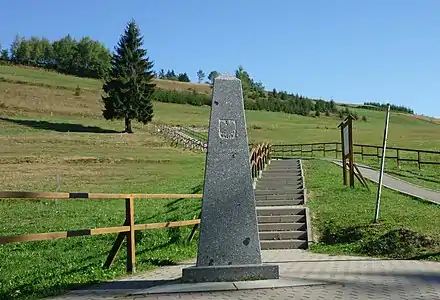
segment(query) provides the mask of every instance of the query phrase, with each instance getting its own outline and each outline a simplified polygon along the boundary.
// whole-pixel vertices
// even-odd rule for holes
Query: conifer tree
[[[153,106],[151,98],[156,86],[152,81],[154,77],[154,72],[152,69],[154,64],[147,56],[147,51],[142,48],[143,42],[143,38],[137,25],[133,19],[127,25],[124,32],[121,36],[119,41],[112,56],[112,67],[103,85],[103,89],[106,95],[101,96],[104,104],[103,117],[108,120],[121,119],[125,119],[125,132],[132,133],[131,121],[134,119],[145,124],[153,120]]]

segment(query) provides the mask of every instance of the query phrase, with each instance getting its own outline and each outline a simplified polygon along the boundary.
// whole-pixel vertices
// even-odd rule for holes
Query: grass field
[[[316,242],[312,247],[312,251],[334,254],[352,254],[405,259],[411,258],[416,259],[420,258],[440,261],[440,210],[438,205],[416,200],[387,189],[383,189],[380,212],[380,222],[373,225],[375,211],[376,189],[373,184],[372,192],[358,186],[353,190],[344,187],[341,183],[340,167],[329,162],[313,160],[308,160],[303,162],[305,170],[306,183],[309,193],[308,205],[312,212],[313,235]]]
[[[112,126],[107,126],[108,133],[95,133],[94,127],[77,127],[77,131],[65,132],[69,125],[58,123],[58,127],[51,125],[41,128],[2,121],[0,139],[2,146],[0,181],[2,190],[55,191],[57,173],[61,176],[60,192],[151,193],[200,193],[204,167],[204,156],[169,147],[166,142],[149,133],[149,128],[137,128],[138,133],[134,135],[122,135],[111,132]],[[111,278],[124,273],[125,251],[121,252],[115,266],[105,272],[101,267],[117,234],[110,234],[101,236],[83,237],[61,240],[0,245],[0,299],[21,299],[52,294],[73,285]],[[124,201],[116,200],[64,200],[58,202],[47,200],[2,200],[0,204],[0,226],[2,233],[7,235],[119,226],[123,223],[125,210]],[[190,233],[190,228],[152,230],[137,232],[137,266],[140,271],[156,266],[176,262],[195,255],[196,241],[189,245],[182,244]],[[192,219],[196,217],[200,208],[200,199],[170,200],[145,200],[135,201],[135,218],[137,224]]]
[[[108,122],[101,117],[100,84],[95,80],[78,78],[35,70],[0,66],[0,133],[1,153],[0,190],[55,191],[57,173],[61,176],[61,192],[150,193],[183,193],[200,192],[204,169],[204,155],[170,147],[168,142],[153,133],[154,124],[147,125],[133,124],[134,135],[119,134],[123,129],[123,121]],[[124,273],[125,251],[121,252],[118,260],[111,270],[102,270],[101,266],[115,238],[115,234],[99,236],[74,238],[62,240],[4,245],[0,247],[0,299],[25,299],[49,295],[74,285],[114,278]],[[46,201],[0,200],[0,227],[5,235],[91,228],[122,225],[124,216],[124,202],[115,200],[84,200]],[[323,218],[315,219],[318,232],[324,228],[320,221],[342,215],[352,217],[351,209],[359,213],[353,216],[353,226],[365,224],[373,216],[371,203],[373,196],[360,189],[351,192],[340,187],[339,175],[333,176],[338,167],[307,162],[307,184],[312,193],[311,208]],[[341,120],[334,117],[317,118],[260,111],[246,111],[250,142],[301,143],[336,141],[341,138],[337,126]],[[186,245],[182,243],[189,233],[190,228],[151,230],[137,233],[137,266],[140,271],[164,264],[170,264],[195,255],[196,242]],[[372,237],[403,224],[426,235],[434,235],[439,214],[427,205],[385,190],[383,213],[390,227],[382,226]],[[412,148],[440,149],[440,125],[410,116],[392,113],[390,124],[389,145]],[[196,216],[200,207],[200,199],[173,200],[147,200],[136,200],[135,209],[136,223],[150,223],[164,221],[192,219]],[[210,108],[174,104],[154,103],[154,123],[207,127]],[[381,144],[382,138],[384,113],[370,110],[358,110],[359,116],[367,115],[368,122],[357,121],[354,126],[354,138],[356,143]],[[353,244],[317,245],[315,251],[359,253],[358,241]],[[414,216],[426,212],[431,219],[431,224],[422,224],[428,217],[413,221]],[[171,82],[164,89],[182,89],[182,83]],[[82,90],[80,96],[75,96],[72,91],[78,84]],[[421,182],[425,184],[428,173],[423,172]],[[209,93],[209,86],[199,85],[205,92]],[[399,203],[392,211],[391,203]],[[433,169],[430,174],[440,173]]]

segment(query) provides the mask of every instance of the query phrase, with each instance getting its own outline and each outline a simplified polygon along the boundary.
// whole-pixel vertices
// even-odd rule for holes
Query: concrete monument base
[[[183,283],[163,284],[146,289],[130,293],[128,296],[145,296],[157,294],[184,293],[191,293],[216,292],[235,291],[259,289],[268,289],[285,288],[328,285],[336,283],[317,280],[312,280],[297,278],[281,278],[279,279],[260,280],[252,281],[217,282],[191,283]]]
[[[255,264],[250,265],[237,265],[215,266],[197,266],[186,268],[182,270],[182,283],[188,283],[213,282],[225,282],[257,280],[279,279],[279,265]]]

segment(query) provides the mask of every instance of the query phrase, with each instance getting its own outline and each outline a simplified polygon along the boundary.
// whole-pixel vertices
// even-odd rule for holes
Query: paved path
[[[411,196],[413,196],[433,203],[440,204],[440,192],[433,191],[402,180],[391,176],[384,173],[383,182],[383,186]],[[379,182],[379,172],[367,166],[356,164],[359,168],[363,176],[377,183]],[[332,162],[342,167],[342,161],[332,160]]]
[[[323,285],[286,288],[246,290],[226,292],[214,292],[152,295],[148,296],[127,296],[127,295],[180,277],[182,268],[192,265],[193,261],[175,266],[163,267],[147,273],[130,277],[117,282],[98,285],[84,290],[73,291],[68,294],[59,296],[51,299],[81,300],[90,299],[206,299],[243,299],[265,299],[316,300],[320,299],[359,300],[373,299],[378,300],[440,300],[440,263],[421,261],[376,260],[371,258],[367,258],[340,256],[332,256],[321,254],[314,254],[301,250],[276,250],[262,251],[264,262],[279,263],[281,276],[285,279],[304,279],[323,280],[330,283]]]

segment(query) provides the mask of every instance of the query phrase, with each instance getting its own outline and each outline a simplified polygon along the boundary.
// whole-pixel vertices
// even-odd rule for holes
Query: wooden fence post
[[[199,224],[195,224],[193,227],[191,232],[187,240],[187,243],[193,242],[192,241],[199,226]],[[201,219],[201,212],[200,210],[198,217],[198,219]]]
[[[335,143],[335,157],[337,160],[338,156],[338,143]]]
[[[314,146],[315,145],[311,144],[311,155],[313,158],[314,154]]]
[[[303,156],[303,146],[301,143],[300,148],[300,154],[302,158]]]
[[[327,144],[323,143],[323,156],[326,157],[326,145]]]
[[[135,273],[135,239],[134,216],[134,202],[133,198],[129,198],[127,199],[126,200],[126,219],[129,221],[127,222],[130,227],[130,231],[127,234],[127,272],[130,273]]]
[[[379,147],[376,147],[377,153],[377,159],[379,163],[380,160]]]
[[[397,153],[396,158],[397,167],[400,168],[400,160],[399,153],[399,149],[397,149]]]
[[[364,160],[364,148],[365,147],[361,146],[361,159]]]

